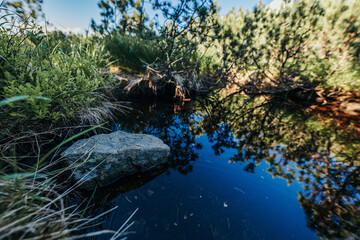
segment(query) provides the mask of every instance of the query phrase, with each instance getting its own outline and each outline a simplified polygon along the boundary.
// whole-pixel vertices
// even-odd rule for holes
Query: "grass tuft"
[[[43,166],[49,156],[59,149],[63,145],[88,132],[100,126],[95,126],[66,139],[38,160],[34,167],[29,166],[25,171],[21,168],[17,167],[17,162],[16,158],[10,160],[3,157],[0,160],[5,162],[7,160],[9,164],[0,169],[0,239],[80,239],[105,234],[111,234],[111,239],[119,239],[123,237],[127,234],[127,230],[133,223],[128,224],[130,220],[137,210],[130,217],[118,231],[106,230],[91,232],[94,226],[101,224],[100,220],[105,215],[115,210],[117,206],[92,218],[83,218],[88,205],[82,212],[77,204],[68,206],[69,195],[77,189],[83,183],[89,173],[95,170],[97,166],[90,170],[82,179],[66,188],[65,187],[66,182],[58,182],[59,175],[72,170],[87,161],[76,162],[71,165],[61,169],[50,170],[63,159],[57,158],[55,162],[50,162]]]

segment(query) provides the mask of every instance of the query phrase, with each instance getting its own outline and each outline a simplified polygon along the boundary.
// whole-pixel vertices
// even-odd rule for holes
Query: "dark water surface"
[[[169,164],[158,166],[146,172],[125,178],[97,192],[95,200],[98,204],[95,211],[102,212],[116,205],[118,209],[106,218],[102,228],[118,229],[136,208],[140,208],[133,219],[135,223],[130,230],[135,232],[129,235],[128,239],[180,240],[191,239],[285,239],[354,239],[360,239],[360,187],[359,168],[360,158],[359,139],[354,132],[351,125],[335,127],[328,120],[305,116],[295,108],[289,108],[278,103],[270,103],[262,99],[249,99],[239,96],[225,98],[220,95],[215,95],[209,98],[190,103],[179,105],[142,104],[133,106],[137,111],[119,118],[113,130],[122,130],[135,133],[139,132],[156,135],[172,148]]]

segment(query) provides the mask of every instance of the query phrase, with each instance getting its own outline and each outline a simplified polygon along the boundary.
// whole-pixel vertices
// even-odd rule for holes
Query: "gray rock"
[[[99,186],[104,186],[123,176],[150,168],[156,165],[167,161],[171,149],[159,139],[150,135],[125,133],[127,132],[118,131],[113,133],[96,135],[87,139],[83,139],[76,142],[61,154],[70,166],[77,166],[73,171],[72,178],[75,182],[84,181],[78,188],[90,190],[94,188],[98,182]]]

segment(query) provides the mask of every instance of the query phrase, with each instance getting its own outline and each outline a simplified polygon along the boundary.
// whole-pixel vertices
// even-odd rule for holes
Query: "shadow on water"
[[[136,219],[135,235],[130,235],[128,239],[314,239],[318,238],[335,239],[360,239],[360,140],[351,129],[359,122],[352,123],[346,126],[346,131],[336,129],[330,120],[304,115],[299,106],[288,106],[283,103],[270,102],[263,98],[249,98],[239,95],[226,96],[221,93],[216,93],[208,97],[195,102],[181,105],[133,105],[137,111],[119,120],[114,126],[114,130],[121,130],[151,134],[160,138],[172,148],[168,168],[153,169],[148,172],[123,179],[102,190],[99,198],[94,200],[103,203],[95,211],[102,211],[117,203],[123,209],[106,220],[104,227],[113,227],[114,218],[119,221],[137,207],[143,210]],[[232,187],[238,191],[230,192],[224,188],[242,183],[243,189]],[[228,212],[228,202],[219,199],[225,195],[235,208]],[[273,201],[267,197],[262,200],[258,197],[264,193],[273,196]],[[263,178],[265,183],[259,182]]]
[[[120,194],[128,192],[139,188],[146,184],[165,172],[168,168],[168,164],[164,163],[166,164],[161,164],[154,167],[144,172],[136,173],[122,178],[118,180],[113,183],[99,189],[94,196],[94,201],[97,205],[101,205],[105,204],[109,202],[120,195]]]
[[[202,148],[201,144],[196,143],[195,138],[200,134],[197,130],[195,115],[197,111],[196,107],[194,106],[172,103],[174,104],[167,104],[155,103],[149,106],[138,103],[134,105],[135,111],[125,117],[121,123],[115,124],[113,130],[123,130],[134,133],[139,133],[150,134],[158,137],[164,141],[171,149],[170,163],[170,168],[176,170],[182,174],[186,174],[192,171],[192,167],[191,162],[198,159],[198,153],[195,151]]]

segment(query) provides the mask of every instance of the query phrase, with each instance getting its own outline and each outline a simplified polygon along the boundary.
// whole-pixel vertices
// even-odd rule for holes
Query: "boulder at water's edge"
[[[94,189],[97,183],[101,187],[110,183],[121,177],[150,168],[156,165],[167,161],[171,149],[159,139],[153,136],[144,134],[135,134],[118,131],[110,134],[102,134],[96,135],[87,139],[83,139],[76,142],[61,154],[65,159],[69,166],[76,166],[72,172],[72,179],[76,182],[83,181],[79,188],[89,190]]]

